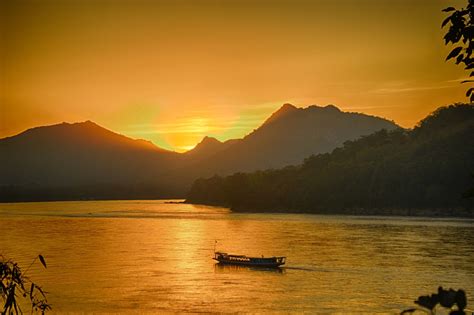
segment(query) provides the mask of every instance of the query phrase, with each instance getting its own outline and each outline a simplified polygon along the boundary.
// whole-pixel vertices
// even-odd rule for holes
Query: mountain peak
[[[96,128],[107,129],[103,127],[90,120],[87,120],[87,121],[72,123],[67,123],[65,122],[62,124],[66,125],[79,127],[90,128]]]
[[[186,152],[187,153],[194,153],[194,154],[198,152],[212,150],[222,144],[223,143],[213,137],[205,136],[194,148]]]
[[[197,146],[201,145],[205,145],[217,143],[221,143],[220,141],[213,137],[205,136]]]
[[[133,139],[121,134],[114,132],[99,125],[92,121],[88,120],[81,122],[75,122],[71,123],[67,122],[31,128],[17,135],[0,139],[0,141],[28,143],[38,143],[60,145],[73,145],[77,146],[88,145],[99,145],[103,147],[121,147],[128,150],[143,150],[150,151],[172,152],[157,146],[150,141],[139,139]]]
[[[327,104],[324,108],[324,109],[336,112],[341,112],[341,111],[337,106],[330,104],[328,106]]]
[[[307,109],[312,110],[331,112],[337,113],[341,113],[342,111],[336,106],[332,104],[329,104],[325,106],[313,105],[308,106]]]
[[[229,145],[228,141],[225,143],[222,142],[213,137],[205,136],[194,148],[190,150],[185,153],[189,156],[195,156],[206,157],[211,155],[225,148]]]
[[[292,113],[298,110],[298,108],[293,105],[289,103],[285,103],[275,112],[266,120],[264,124],[267,124],[275,121],[281,118],[282,117]]]
[[[87,120],[83,122],[78,122],[77,124],[87,125],[98,126],[96,123],[90,120]]]
[[[289,111],[297,109],[298,108],[293,105],[289,103],[284,103],[286,104],[283,104],[277,112],[282,112]]]

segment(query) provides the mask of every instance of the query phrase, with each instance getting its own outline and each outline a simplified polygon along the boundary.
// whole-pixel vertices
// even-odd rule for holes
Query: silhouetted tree
[[[449,26],[448,30],[444,37],[446,46],[450,43],[455,46],[445,59],[447,60],[455,58],[455,63],[458,64],[463,63],[466,70],[470,71],[470,77],[474,77],[474,60],[471,56],[474,48],[473,38],[474,28],[473,21],[474,23],[474,0],[468,0],[467,8],[456,9],[453,7],[444,8],[443,12],[451,13],[442,23],[442,27]],[[474,88],[472,87],[466,91],[466,96],[469,97],[471,102],[474,101]],[[465,80],[460,83],[470,83],[474,82],[473,80]]]
[[[42,314],[51,309],[50,303],[48,304],[45,293],[40,286],[30,280],[26,275],[29,268],[24,272],[20,268],[17,263],[9,259],[8,260],[1,256],[0,257],[0,295],[4,304],[1,313],[2,315],[11,314],[21,314],[23,313],[20,307],[18,298],[21,297],[26,300],[29,300],[31,304],[31,312],[39,312]],[[46,269],[46,264],[44,256],[40,255],[34,259],[30,266],[38,259]]]

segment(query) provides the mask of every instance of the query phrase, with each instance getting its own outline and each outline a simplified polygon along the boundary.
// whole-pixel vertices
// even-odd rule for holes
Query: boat
[[[217,261],[221,264],[239,265],[243,266],[262,267],[273,268],[278,267],[285,264],[286,257],[281,256],[279,257],[250,257],[243,255],[236,255],[228,254],[224,252],[215,252],[213,259]]]

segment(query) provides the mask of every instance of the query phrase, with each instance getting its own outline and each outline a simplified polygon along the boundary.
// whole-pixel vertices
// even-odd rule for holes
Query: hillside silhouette
[[[72,124],[66,123],[30,129],[16,136],[0,139],[0,201],[56,200],[167,198],[184,197],[195,179],[216,174],[224,175],[236,172],[275,168],[301,163],[304,159],[313,154],[328,152],[341,145],[346,141],[383,129],[393,130],[397,127],[394,123],[381,118],[355,113],[345,113],[331,105],[325,107],[313,106],[302,109],[286,103],[254,131],[242,139],[234,139],[223,142],[207,136],[193,149],[185,153],[178,153],[162,149],[145,140],[134,140],[106,129],[90,121]]]
[[[304,159],[314,154],[329,152],[342,145],[345,141],[356,139],[363,135],[367,135],[382,129],[392,130],[398,127],[395,123],[381,118],[358,113],[343,112],[333,105],[322,107],[313,105],[306,108],[297,108],[290,104],[284,104],[281,108],[271,115],[261,126],[239,141],[235,141],[226,148],[222,148],[208,158],[192,165],[175,174],[175,176],[185,177],[180,174],[193,175],[192,177],[209,176],[216,174],[224,175],[236,172],[243,172],[283,167],[289,165],[294,165],[302,163]]]
[[[188,159],[198,160],[207,158],[217,153],[226,149],[241,140],[239,139],[233,139],[222,142],[213,137],[205,136],[194,148],[184,153]]]
[[[172,194],[167,187],[162,187],[157,179],[161,173],[170,169],[179,161],[180,155],[157,147],[151,143],[143,140],[134,140],[112,132],[92,122],[88,122],[70,124],[66,123],[50,126],[30,129],[16,136],[0,140],[0,160],[1,170],[0,185],[2,189],[2,199],[19,200],[48,200],[104,198],[136,197],[152,197],[158,194]]]
[[[237,173],[226,177],[216,176],[206,179],[199,179],[195,181],[188,195],[187,202],[227,206],[236,211],[303,212],[318,213],[382,214],[423,215],[453,215],[472,216],[474,204],[473,198],[462,198],[472,185],[471,174],[474,170],[474,104],[459,104],[440,108],[424,119],[412,130],[395,129],[391,131],[382,130],[353,141],[346,141],[343,146],[328,153],[314,155],[308,158],[300,165],[274,170],[259,171],[251,173]]]

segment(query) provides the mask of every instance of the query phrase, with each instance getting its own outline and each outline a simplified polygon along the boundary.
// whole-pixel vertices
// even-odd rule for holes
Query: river
[[[413,300],[420,295],[432,293],[440,286],[467,290],[469,309],[474,308],[474,220],[430,218],[329,216],[300,214],[238,214],[222,208],[157,201],[100,201],[0,204],[0,255],[13,259],[26,268],[39,253],[46,257],[47,270],[36,262],[28,272],[30,277],[47,291],[54,313],[70,312],[124,313],[195,312],[361,312],[365,313],[382,312],[396,313],[414,305]],[[240,267],[219,267],[212,259],[216,239],[216,249],[230,253],[287,257],[287,265],[279,270],[263,270]]]

